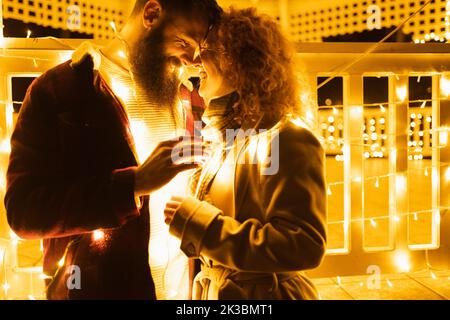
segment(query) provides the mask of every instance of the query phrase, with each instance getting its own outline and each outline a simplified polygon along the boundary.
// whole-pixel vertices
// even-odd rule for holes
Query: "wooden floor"
[[[336,278],[313,279],[319,291],[322,300],[450,300],[450,271],[424,271],[420,272],[380,276],[379,287],[377,284],[370,276],[357,276]]]

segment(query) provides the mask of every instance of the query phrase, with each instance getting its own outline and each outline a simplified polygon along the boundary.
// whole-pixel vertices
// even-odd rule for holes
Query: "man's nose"
[[[191,49],[193,50],[189,50],[189,52],[185,52],[181,57],[180,59],[183,64],[183,65],[188,66],[200,67],[202,63],[201,60],[200,54],[196,51],[199,51],[197,50]]]

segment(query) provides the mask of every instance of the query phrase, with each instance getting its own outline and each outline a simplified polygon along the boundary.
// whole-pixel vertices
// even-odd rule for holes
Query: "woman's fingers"
[[[177,210],[179,207],[181,203],[177,201],[171,201],[173,200],[169,201],[166,205],[166,209],[169,210]]]
[[[171,199],[171,201],[176,202],[182,203],[187,198],[180,196],[172,196]]]

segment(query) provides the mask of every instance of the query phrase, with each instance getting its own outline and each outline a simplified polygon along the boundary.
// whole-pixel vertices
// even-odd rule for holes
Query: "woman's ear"
[[[162,8],[158,0],[150,0],[145,4],[142,17],[143,21],[143,24],[146,29],[151,29],[157,22],[160,18],[162,14]]]

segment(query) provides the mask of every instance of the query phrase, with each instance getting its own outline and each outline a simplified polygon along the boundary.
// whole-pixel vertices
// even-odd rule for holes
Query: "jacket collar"
[[[92,70],[98,71],[100,67],[101,61],[101,55],[99,51],[99,47],[98,47],[91,42],[87,41],[81,44],[75,51],[72,55],[71,67],[75,69],[82,65],[86,62],[90,60],[92,61]]]

